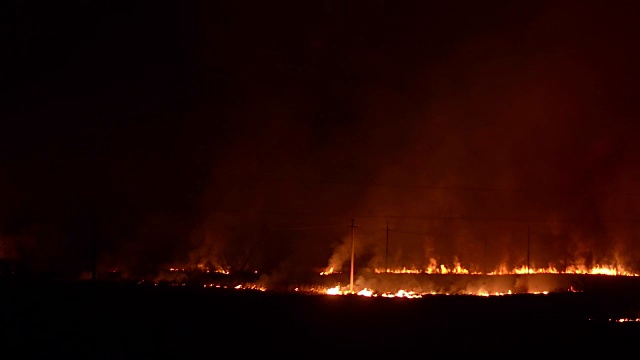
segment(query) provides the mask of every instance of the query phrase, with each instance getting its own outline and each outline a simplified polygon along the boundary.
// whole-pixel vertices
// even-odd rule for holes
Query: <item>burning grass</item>
[[[321,273],[302,281],[284,281],[277,276],[265,274],[221,272],[195,269],[169,268],[168,277],[138,283],[156,286],[187,286],[208,289],[223,289],[253,291],[287,292],[311,295],[354,295],[364,297],[416,299],[435,295],[506,296],[519,294],[546,295],[552,293],[581,292],[612,287],[639,286],[640,279],[637,275],[621,271],[601,271],[607,267],[595,267],[591,269],[577,269],[573,272],[542,271],[545,269],[533,269],[530,273],[518,271],[504,273],[496,272],[481,274],[453,271],[430,273],[426,272],[398,271],[381,272],[376,270],[358,272],[351,287],[348,275],[339,272]]]

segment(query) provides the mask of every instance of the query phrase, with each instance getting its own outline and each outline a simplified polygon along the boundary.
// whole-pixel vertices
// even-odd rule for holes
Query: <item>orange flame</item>
[[[621,266],[605,265],[596,265],[590,268],[583,265],[576,265],[568,266],[563,272],[552,266],[545,268],[528,267],[525,265],[509,270],[506,265],[502,264],[492,271],[485,274],[488,275],[506,275],[529,274],[584,274],[599,275],[622,276],[640,276],[640,274],[632,272]],[[376,273],[409,274],[471,274],[480,275],[483,273],[471,271],[458,264],[450,268],[442,264],[436,267],[431,264],[425,269],[412,268],[382,269],[377,268],[373,270]]]
[[[365,288],[354,293],[359,296],[368,297],[400,298],[408,298],[406,299],[421,298],[431,295],[452,295],[454,294],[444,293],[440,294],[435,292],[420,293],[413,291],[409,291],[401,289],[394,293],[392,292],[385,292],[379,293],[371,289]],[[333,287],[321,289],[313,289],[311,293],[330,295],[346,295],[351,294],[348,290],[344,290],[339,284]],[[505,293],[493,292],[495,293],[490,293],[484,290],[480,290],[476,292],[465,292],[464,295],[486,296],[484,297],[493,296],[500,296],[511,295],[514,293],[510,290]],[[531,292],[530,294],[537,295],[548,295],[548,291],[539,291],[535,292]]]
[[[327,275],[334,274],[338,274],[341,272],[337,271],[336,270],[335,272],[333,267],[329,267],[324,271],[320,272],[320,275]]]

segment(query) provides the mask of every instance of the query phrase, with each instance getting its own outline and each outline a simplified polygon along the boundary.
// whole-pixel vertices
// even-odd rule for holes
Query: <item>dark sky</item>
[[[293,271],[321,268],[350,236],[350,219],[355,218],[359,260],[364,264],[379,265],[384,254],[385,226],[391,227],[389,257],[394,266],[425,266],[431,258],[451,266],[457,259],[466,267],[524,264],[528,230],[532,262],[541,268],[564,261],[640,265],[640,158],[637,85],[640,78],[637,23],[639,12],[635,1],[324,1],[59,1],[55,2],[7,1],[2,4],[3,93],[0,132],[0,258],[13,259],[32,269],[76,274],[90,269],[91,242],[96,238],[100,268],[145,271],[170,264],[196,264],[207,260],[221,266]]]

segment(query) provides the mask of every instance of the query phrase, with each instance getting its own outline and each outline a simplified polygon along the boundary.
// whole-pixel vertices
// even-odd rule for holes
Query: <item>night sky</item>
[[[529,237],[532,266],[562,266],[562,262],[623,263],[640,268],[640,157],[637,85],[640,78],[637,21],[640,8],[635,1],[185,1],[73,1],[39,2],[10,0],[1,4],[3,57],[0,139],[0,258],[28,271],[80,276],[91,269],[92,244],[96,244],[98,269],[146,273],[175,264],[209,263],[233,269],[288,273],[320,269],[349,242],[351,219],[355,219],[358,262],[364,266],[382,265],[387,223],[390,229],[389,260],[393,266],[426,266],[431,258],[449,266],[458,260],[467,268],[523,265]]]

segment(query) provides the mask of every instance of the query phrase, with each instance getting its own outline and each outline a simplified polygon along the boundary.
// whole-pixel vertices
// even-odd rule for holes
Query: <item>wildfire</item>
[[[615,319],[617,320],[609,319],[609,321],[613,321],[621,323],[626,322],[640,322],[640,318],[623,318],[619,319]]]
[[[182,272],[201,271],[207,273],[211,273],[211,272],[220,274],[224,274],[226,275],[230,274],[229,270],[223,269],[218,269],[212,270],[208,268],[202,268],[199,266],[195,268],[172,268],[174,267],[169,268],[170,273],[171,272]]]
[[[476,293],[470,295],[485,296],[483,297],[496,296],[500,296],[511,295],[513,294],[511,290],[508,290],[507,293],[497,292],[495,292],[491,293],[485,290],[480,290]]]
[[[341,273],[338,271],[334,271],[334,267],[329,267],[324,271],[320,272],[320,275],[324,275],[337,274]]]
[[[420,298],[431,295],[455,295],[448,293],[426,292],[418,292],[401,289],[396,292],[377,292],[371,289],[365,288],[354,293],[357,295],[365,297],[401,298],[405,298],[409,299]],[[339,284],[330,288],[312,290],[310,293],[330,295],[346,295],[353,294],[348,290],[343,289]],[[491,293],[485,290],[480,290],[476,292],[465,292],[457,295],[481,296],[485,297],[494,296],[504,296],[513,295],[513,293],[510,289],[506,293],[496,292]],[[536,291],[528,293],[534,295],[546,295],[550,293],[547,291]]]
[[[472,272],[458,265],[451,268],[447,267],[444,265],[439,265],[438,267],[434,268],[419,269],[413,268],[389,269],[390,270],[378,269],[374,269],[374,273],[382,273],[405,274],[482,274],[478,272]]]
[[[640,276],[640,274],[633,273],[620,266],[595,265],[595,266],[589,269],[583,266],[571,266],[567,268],[567,273],[582,274],[612,275],[631,276]]]
[[[640,276],[640,274],[634,273],[621,266],[603,265],[596,265],[590,268],[583,265],[576,265],[568,266],[565,271],[560,271],[554,267],[550,266],[546,268],[539,268],[531,267],[529,268],[525,265],[515,269],[508,271],[505,265],[501,265],[499,268],[487,274],[488,275],[528,274],[580,274],[599,275],[622,276]]]
[[[411,291],[406,291],[402,289],[395,293],[384,293],[379,296],[383,297],[392,298],[396,297],[403,298],[420,298],[423,296],[420,294],[416,294],[415,292]]]
[[[370,297],[386,297],[391,298],[395,297],[406,298],[418,298],[422,297],[421,295],[411,291],[400,290],[395,293],[379,293],[367,288],[365,288],[354,293],[359,296]],[[325,289],[323,294],[330,295],[344,295],[351,294],[351,292],[347,290],[343,290],[339,285],[333,286],[335,287]]]
[[[404,268],[400,269],[386,270],[375,269],[374,272],[377,273],[386,273],[405,274],[417,274],[424,273],[424,271],[420,269],[413,269]]]
[[[344,295],[351,294],[353,293],[348,290],[344,290],[339,286],[341,285],[337,285],[335,286],[330,288],[324,289],[324,291],[320,290],[319,294],[320,293],[323,293],[327,295]],[[369,289],[365,288],[354,294],[361,296],[370,297],[374,295],[374,292]]]
[[[544,268],[528,267],[525,265],[509,270],[505,265],[501,265],[493,271],[485,273],[488,275],[509,275],[532,274],[576,274],[599,275],[622,276],[640,276],[640,274],[628,270],[621,266],[601,265],[596,265],[590,268],[582,265],[573,265],[568,267],[562,271],[552,266]],[[482,275],[482,272],[471,271],[459,265],[450,268],[442,264],[437,266],[429,266],[424,269],[415,268],[381,269],[377,268],[373,270],[375,273],[406,274],[463,274]]]
[[[234,289],[249,290],[256,290],[263,291],[263,292],[267,290],[265,287],[253,284],[244,284],[246,285],[241,284],[236,286],[235,285]]]
[[[408,268],[404,267],[400,269],[374,269],[374,273],[383,273],[406,274],[479,274],[481,273],[471,271],[463,267],[455,256],[453,267],[449,267],[443,264],[438,265],[436,260],[433,258],[429,258],[429,263],[426,268],[422,269],[418,268]]]
[[[499,275],[522,274],[558,274],[562,273],[555,268],[550,266],[547,268],[539,268],[529,267],[529,268],[525,265],[513,269],[509,271],[504,264],[499,267],[499,268],[491,272],[487,273],[487,275]]]
[[[365,288],[364,289],[359,291],[357,294],[357,295],[362,296],[371,297],[373,295],[373,291],[369,289]]]
[[[268,290],[265,287],[254,284],[241,284],[231,287],[232,288],[238,290],[253,290],[264,291]],[[226,289],[230,288],[229,286],[225,285],[216,284],[210,283],[212,284],[204,284],[203,287],[206,288],[221,288]]]
[[[522,284],[518,282],[507,286],[501,282],[495,283],[487,278],[460,277],[460,282],[453,283],[445,278],[434,278],[423,284],[418,283],[390,285],[388,281],[395,278],[380,277],[369,279],[364,273],[354,288],[343,286],[339,283],[334,286],[317,284],[299,287],[291,291],[311,295],[355,295],[363,297],[402,298],[410,299],[438,295],[460,295],[488,297],[493,296],[507,296],[515,294],[526,294],[543,296],[549,294],[548,288],[558,289],[564,288],[569,292],[582,292],[570,283],[561,282],[555,287],[540,281],[549,279],[543,278],[522,279]],[[628,276],[640,276],[620,265],[602,265],[598,264],[591,267],[581,264],[575,264],[560,270],[551,264],[546,267],[537,267],[524,265],[510,269],[506,264],[502,264],[490,272],[483,273],[474,271],[464,267],[455,257],[452,266],[437,263],[432,257],[424,268],[415,267],[407,268],[383,269],[376,268],[367,270],[379,274],[395,274],[488,275],[561,274]],[[231,276],[221,283],[210,283],[198,285],[207,288],[220,288],[238,290],[249,290],[268,291],[267,287],[256,283],[237,282],[233,284]],[[228,275],[230,270],[219,268],[210,268],[197,265],[192,267],[170,267],[169,272],[189,272],[196,271],[209,272]],[[329,266],[319,275],[340,274],[339,267]],[[185,286],[184,278],[179,280],[174,279],[170,286]],[[620,321],[636,321],[632,319],[621,319]],[[442,284],[439,279],[447,282]]]

